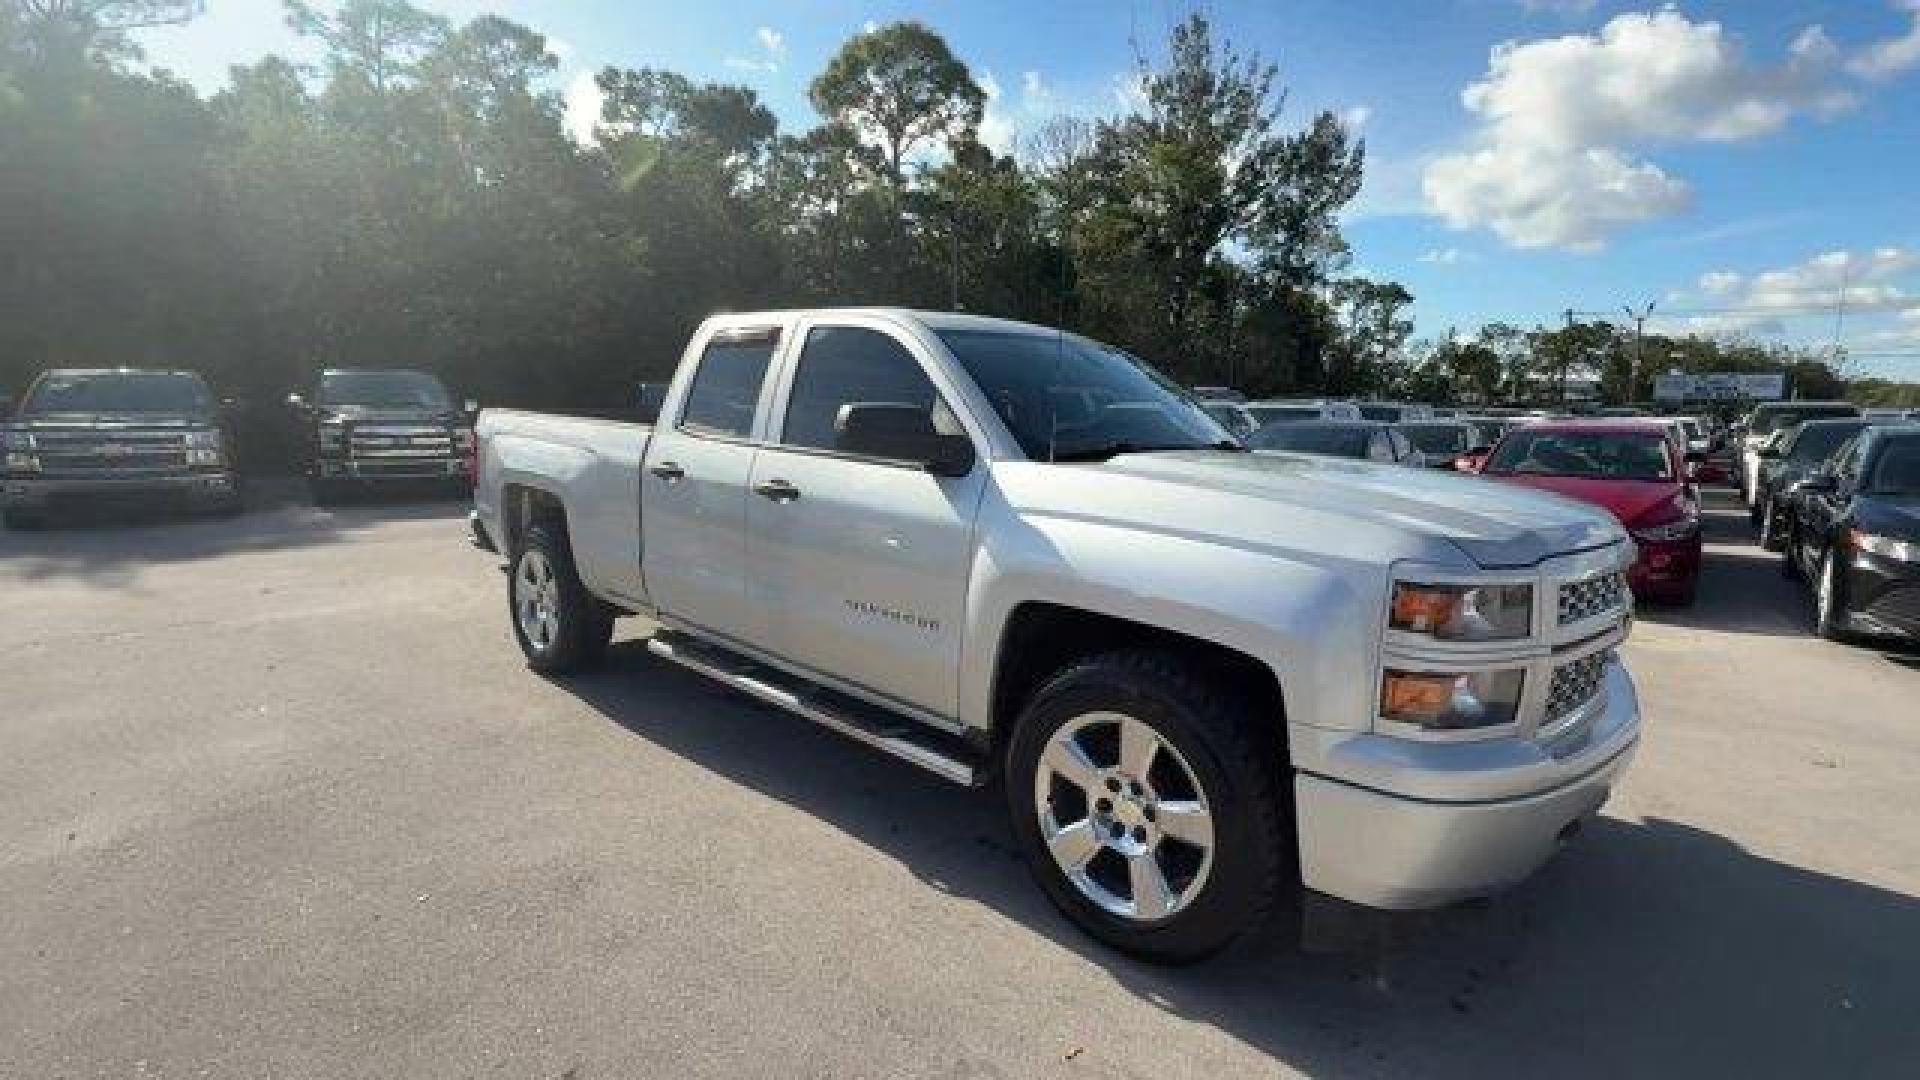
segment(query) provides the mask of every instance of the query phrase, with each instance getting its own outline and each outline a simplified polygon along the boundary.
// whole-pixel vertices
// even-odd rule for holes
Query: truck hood
[[[1123,500],[1143,520],[1154,517],[1189,530],[1210,528],[1182,504],[1181,492],[1206,492],[1252,499],[1267,507],[1296,508],[1296,520],[1335,518],[1374,535],[1393,534],[1446,541],[1483,568],[1524,567],[1560,554],[1605,546],[1623,539],[1623,531],[1610,516],[1583,505],[1551,495],[1430,470],[1311,455],[1194,451],[1120,456],[1103,463],[1071,467],[1097,469],[1113,477],[1150,482],[1152,498]],[[1238,523],[1219,522],[1210,527],[1224,532]],[[1338,545],[1338,536],[1326,536],[1326,543]]]
[[[215,418],[204,414],[173,412],[123,412],[104,413],[62,412],[18,416],[6,426],[12,430],[25,432],[110,431],[129,429],[197,429],[212,426]]]

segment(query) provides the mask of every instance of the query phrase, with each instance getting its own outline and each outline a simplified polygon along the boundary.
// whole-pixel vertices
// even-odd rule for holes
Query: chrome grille
[[[45,474],[102,476],[148,474],[183,471],[187,469],[185,435],[177,431],[90,430],[63,432],[34,432],[35,452]]]
[[[1552,674],[1542,726],[1550,726],[1572,714],[1593,700],[1600,691],[1604,679],[1606,663],[1612,655],[1610,650],[1602,650],[1559,667]]]
[[[1614,610],[1624,605],[1627,593],[1624,577],[1619,571],[1610,571],[1576,581],[1564,582],[1558,588],[1558,623],[1563,626],[1580,622]]]
[[[445,458],[453,455],[452,437],[446,429],[431,427],[363,427],[353,429],[350,442],[351,454],[355,459],[376,458]]]

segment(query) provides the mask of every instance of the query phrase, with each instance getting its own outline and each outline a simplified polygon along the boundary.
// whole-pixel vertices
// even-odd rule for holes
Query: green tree
[[[856,36],[844,45],[810,86],[809,97],[820,113],[856,132],[873,132],[881,142],[885,176],[897,185],[904,181],[904,162],[917,146],[939,138],[954,139],[972,133],[982,118],[986,95],[974,81],[966,65],[953,55],[944,39],[916,21],[896,22]]]

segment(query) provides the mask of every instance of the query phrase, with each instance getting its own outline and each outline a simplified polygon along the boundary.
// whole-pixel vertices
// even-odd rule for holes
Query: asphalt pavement
[[[629,626],[605,671],[560,684],[533,677],[515,651],[495,562],[466,544],[462,505],[386,503],[321,510],[279,497],[235,520],[89,520],[42,533],[0,533],[0,1077],[1081,1077],[1916,1076],[1920,1052],[1920,652],[1815,641],[1807,603],[1720,498],[1698,608],[1644,611],[1626,651],[1648,714],[1643,748],[1605,816],[1536,879],[1499,900],[1431,917],[1376,951],[1308,957],[1269,942],[1190,969],[1157,970],[1104,951],[1052,911],[1015,858],[996,793],[963,790],[650,659]]]

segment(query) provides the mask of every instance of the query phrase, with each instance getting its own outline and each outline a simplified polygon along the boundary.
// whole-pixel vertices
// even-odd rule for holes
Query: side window
[[[746,336],[725,336],[712,339],[701,357],[680,416],[679,426],[690,433],[744,439],[751,431],[755,412],[770,361],[779,341],[777,333],[767,332]]]
[[[809,333],[795,373],[781,439],[782,445],[827,450],[838,450],[838,420],[843,406],[854,403],[908,404],[931,411],[937,398],[936,390],[914,357],[890,335],[862,327],[814,327]]]

